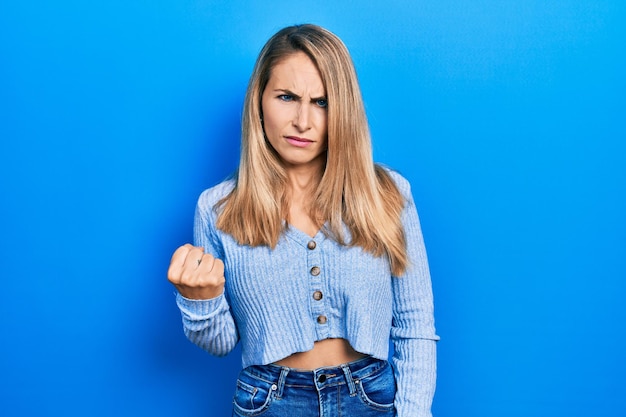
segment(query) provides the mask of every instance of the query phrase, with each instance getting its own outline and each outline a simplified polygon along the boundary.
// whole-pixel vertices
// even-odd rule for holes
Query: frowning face
[[[287,169],[308,167],[306,168],[321,169],[324,163],[327,146],[327,108],[326,91],[317,67],[304,52],[296,52],[280,61],[273,67],[266,87],[263,92],[261,102],[265,135],[273,148],[278,154]]]

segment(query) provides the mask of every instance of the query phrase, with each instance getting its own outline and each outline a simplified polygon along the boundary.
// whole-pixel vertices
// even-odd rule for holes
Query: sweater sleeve
[[[182,315],[184,333],[189,340],[212,355],[219,356],[224,356],[234,349],[239,339],[236,325],[227,298],[224,293],[212,299],[202,300],[194,300],[188,299],[177,293],[176,301]],[[214,201],[213,190],[207,190],[201,196],[197,204],[194,221],[194,245],[203,247],[206,253],[210,253],[215,257],[223,260],[224,254],[214,226],[214,220],[215,214],[213,210]]]
[[[397,386],[395,405],[398,417],[431,417],[431,407],[435,389],[436,377],[436,342],[440,338],[435,334],[433,298],[430,276],[424,243],[418,216],[408,182],[397,174],[392,174],[406,201],[402,216],[402,221],[404,226],[410,265],[404,275],[392,278],[393,295],[394,299],[391,335],[394,349],[392,360]]]

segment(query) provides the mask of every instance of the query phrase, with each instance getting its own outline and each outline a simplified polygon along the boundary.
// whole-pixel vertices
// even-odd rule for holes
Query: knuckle
[[[192,253],[195,255],[200,255],[200,256],[204,253],[203,249],[199,247],[191,246],[190,253]]]
[[[199,283],[202,287],[209,288],[216,288],[221,286],[221,277],[216,275],[212,273],[205,273],[199,281]]]
[[[202,274],[198,281],[201,286],[206,287],[211,287],[215,285],[215,278],[209,273],[204,273],[206,274]]]
[[[224,273],[224,269],[225,269],[223,261],[219,260],[221,259],[216,259],[214,265],[213,269],[214,271],[222,276]]]
[[[171,283],[176,284],[180,281],[180,274],[176,273],[178,272],[174,267],[170,266],[168,269],[167,274],[167,278]]]
[[[184,284],[186,285],[190,285],[193,281],[193,274],[191,271],[187,270],[183,270],[180,276],[179,282]]]
[[[189,249],[186,244],[177,248],[174,253],[174,256],[184,256],[189,250]]]

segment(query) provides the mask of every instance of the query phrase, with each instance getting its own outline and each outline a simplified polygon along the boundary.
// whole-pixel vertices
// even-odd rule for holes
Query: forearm
[[[394,353],[392,360],[396,379],[397,389],[395,404],[397,417],[432,417],[431,410],[436,384],[436,341],[429,339],[402,339],[394,343]]]
[[[183,326],[185,334],[190,341],[209,353],[216,356],[223,356],[229,353],[234,348],[238,341],[238,335],[234,320],[232,316],[227,302],[223,294],[215,298],[207,300],[192,300],[184,298],[178,293],[176,299],[177,303],[182,315]]]

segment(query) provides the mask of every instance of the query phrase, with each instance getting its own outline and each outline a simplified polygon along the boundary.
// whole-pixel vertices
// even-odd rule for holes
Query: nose
[[[297,108],[296,113],[294,116],[293,125],[300,131],[305,131],[310,129],[310,113],[309,115],[310,110],[309,106],[305,103],[301,103]]]

